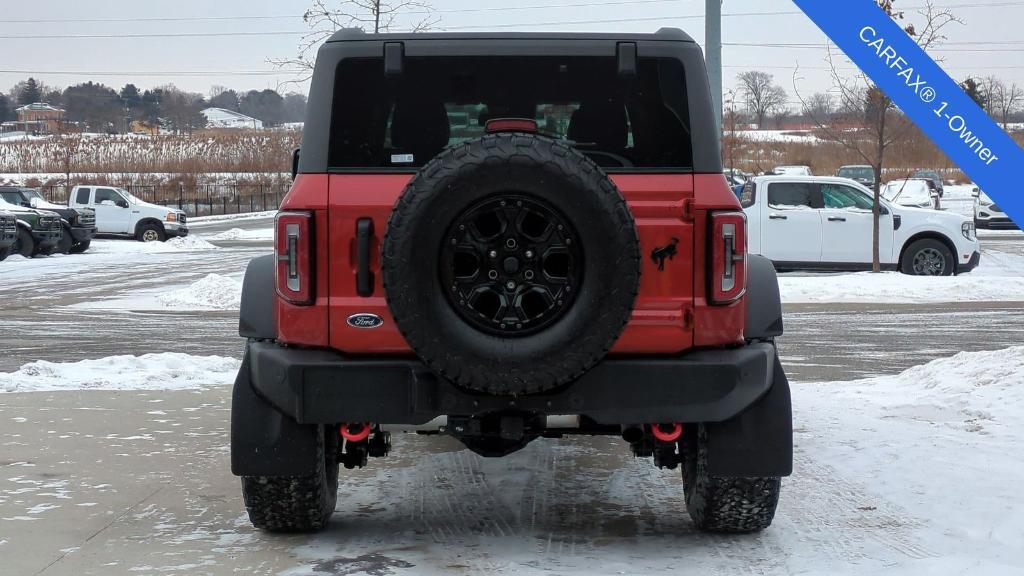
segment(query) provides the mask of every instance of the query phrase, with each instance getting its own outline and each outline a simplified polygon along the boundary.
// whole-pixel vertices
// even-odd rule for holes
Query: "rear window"
[[[488,120],[499,118],[525,118],[535,120],[542,134],[567,141],[609,171],[653,170],[686,171],[693,165],[683,64],[676,59],[640,58],[636,78],[627,81],[618,77],[615,59],[611,57],[406,57],[403,74],[397,79],[385,79],[383,58],[344,59],[337,70],[329,159],[331,169],[417,169],[450,145],[483,135]]]
[[[769,184],[768,191],[768,204],[772,207],[786,209],[810,209],[812,206],[812,185],[808,183],[799,183],[778,182]]]

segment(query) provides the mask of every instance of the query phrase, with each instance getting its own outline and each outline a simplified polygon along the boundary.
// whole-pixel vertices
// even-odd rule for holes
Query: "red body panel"
[[[624,174],[611,176],[625,197],[636,220],[643,258],[640,291],[632,318],[611,352],[621,354],[662,354],[678,352],[696,346],[722,346],[741,342],[745,312],[745,298],[729,306],[710,306],[704,297],[707,291],[707,210],[740,208],[723,175],[658,174]],[[411,351],[388,312],[380,274],[380,244],[394,203],[412,176],[407,174],[300,175],[281,208],[314,210],[317,252],[316,300],[312,306],[294,306],[278,301],[277,312],[280,339],[288,343],[330,347],[352,353],[407,354]],[[373,296],[363,297],[356,294],[356,220],[370,217],[375,224],[370,266],[374,274]],[[357,313],[373,313],[385,320],[381,327],[370,330],[349,326],[346,319]],[[677,254],[660,272],[651,254],[654,249],[670,245],[675,238]]]

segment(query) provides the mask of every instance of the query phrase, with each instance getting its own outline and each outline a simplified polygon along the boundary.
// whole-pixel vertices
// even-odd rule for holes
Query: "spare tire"
[[[421,169],[404,190],[392,211],[382,248],[382,276],[387,301],[397,327],[420,358],[439,375],[464,388],[492,394],[521,394],[545,391],[570,382],[595,365],[616,341],[629,319],[639,289],[640,253],[636,226],[624,198],[606,174],[580,152],[553,139],[529,134],[506,133],[484,136],[447,149]]]

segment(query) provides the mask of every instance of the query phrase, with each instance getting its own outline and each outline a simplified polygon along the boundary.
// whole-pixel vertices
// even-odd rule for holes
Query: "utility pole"
[[[721,129],[723,117],[723,105],[722,101],[723,93],[721,21],[722,15],[722,0],[706,0],[705,33],[705,57],[713,106],[715,115],[716,125]]]

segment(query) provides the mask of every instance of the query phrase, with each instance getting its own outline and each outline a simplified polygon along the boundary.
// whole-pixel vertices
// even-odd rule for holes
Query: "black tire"
[[[14,245],[11,248],[10,253],[15,254],[19,254],[26,258],[32,257],[36,251],[36,243],[31,233],[26,229],[19,227],[18,230],[18,235]]]
[[[75,254],[79,254],[85,252],[90,246],[92,240],[85,240],[74,244],[70,249],[70,253]]]
[[[636,225],[622,195],[602,170],[575,149],[548,138],[524,134],[497,134],[474,139],[446,150],[423,167],[402,193],[392,213],[382,247],[382,273],[385,292],[393,319],[412,349],[437,373],[465,388],[492,394],[534,393],[554,388],[578,378],[605,355],[627,324],[639,289],[640,253]],[[560,316],[535,331],[518,334],[488,333],[470,324],[449,295],[452,286],[443,286],[439,269],[444,244],[450,240],[448,227],[477,205],[510,195],[546,205],[574,231],[580,256],[579,285],[567,299],[558,302]]]
[[[708,472],[708,441],[703,424],[691,429],[696,432],[696,441],[691,439],[681,443],[680,449],[684,457],[682,469],[686,506],[691,518],[699,530],[708,532],[731,533],[747,533],[760,531],[769,527],[774,517],[779,497],[781,482],[780,477],[765,477],[747,478],[711,476]]]
[[[900,264],[900,271],[907,275],[950,276],[956,272],[956,260],[951,250],[940,240],[929,238],[913,241],[904,251]]]
[[[256,528],[273,532],[304,532],[321,530],[326,526],[335,508],[337,496],[339,469],[337,458],[337,433],[327,432],[322,426],[317,437],[317,458],[316,469],[312,474],[297,476],[245,476],[241,478],[244,502],[251,522]]]
[[[74,242],[72,237],[70,228],[66,226],[62,228],[62,236],[54,251],[63,254],[69,254],[72,248]]]
[[[151,242],[156,241],[165,242],[167,237],[166,233],[162,225],[150,222],[152,223],[145,223],[139,226],[136,231],[136,239],[141,242]]]
[[[11,251],[11,247],[0,249],[0,261],[1,261],[5,260],[8,255]]]

